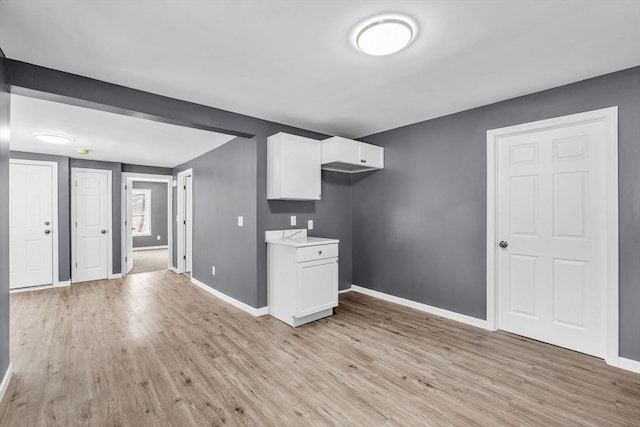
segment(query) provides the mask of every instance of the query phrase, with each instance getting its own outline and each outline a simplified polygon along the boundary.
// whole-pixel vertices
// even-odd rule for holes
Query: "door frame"
[[[194,178],[193,169],[190,168],[177,174],[177,215],[176,219],[177,225],[177,240],[176,267],[177,273],[186,273],[186,263],[184,258],[180,258],[180,254],[184,254],[186,250],[185,245],[185,237],[184,227],[180,226],[185,219],[185,199],[183,189],[184,188],[187,176],[191,176],[192,182],[190,189],[192,193],[191,200],[193,205],[193,186]],[[192,235],[191,241],[192,243],[192,248],[191,253],[193,258],[193,224],[191,225]],[[193,207],[192,205],[191,213],[193,214]],[[192,271],[193,269],[193,259],[192,260]]]
[[[101,169],[89,168],[71,167],[71,174],[70,190],[71,194],[71,210],[70,214],[71,220],[71,283],[75,282],[75,271],[74,264],[77,258],[76,254],[77,248],[77,233],[75,225],[76,221],[76,207],[77,199],[75,182],[76,182],[78,172],[92,172],[107,173],[108,179],[107,187],[108,197],[108,209],[109,213],[107,216],[107,230],[110,237],[107,242],[107,252],[108,256],[107,265],[107,279],[113,279],[121,277],[121,274],[113,274],[113,229],[112,225],[113,207],[112,172],[110,169]]]
[[[52,238],[53,252],[52,260],[53,264],[52,273],[52,286],[56,287],[61,286],[67,286],[71,283],[68,281],[61,282],[59,276],[59,235],[60,231],[59,227],[58,210],[59,200],[58,177],[58,163],[54,161],[45,161],[25,159],[14,159],[10,159],[10,164],[18,164],[42,166],[51,166],[52,170],[52,221],[53,240]],[[27,290],[31,288],[23,288]]]
[[[125,222],[128,221],[126,208],[127,196],[125,187],[131,182],[131,185],[134,181],[153,182],[162,182],[167,184],[167,238],[168,250],[167,269],[171,270],[173,251],[173,222],[172,218],[173,194],[173,175],[148,174],[142,173],[122,172],[121,187],[121,229],[122,233],[121,240],[121,251],[122,257],[121,261],[123,278],[127,274],[125,257],[127,256],[126,249],[126,229]]]
[[[597,122],[604,122],[606,127],[605,135],[606,153],[605,163],[606,173],[606,264],[606,300],[604,309],[606,322],[605,328],[605,360],[608,365],[619,366],[619,274],[618,187],[618,106],[532,122],[489,130],[487,132],[487,233],[486,237],[487,329],[495,331],[498,327],[497,274],[497,254],[498,184],[497,180],[498,170],[498,145],[500,138],[537,131],[550,130],[567,126]]]

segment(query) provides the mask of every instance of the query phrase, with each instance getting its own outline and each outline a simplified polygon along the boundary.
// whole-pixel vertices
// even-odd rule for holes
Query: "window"
[[[132,222],[133,236],[151,236],[151,218],[150,214],[151,190],[147,189],[132,189]]]

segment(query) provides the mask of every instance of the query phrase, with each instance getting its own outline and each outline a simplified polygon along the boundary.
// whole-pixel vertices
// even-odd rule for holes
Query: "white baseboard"
[[[172,266],[168,266],[168,270],[173,272],[177,274],[180,274],[177,268]]]
[[[640,374],[640,361],[619,357],[618,360],[618,367],[626,370]]]
[[[108,275],[108,279],[119,279],[123,277],[122,273],[117,273],[115,274],[110,274]]]
[[[155,250],[160,249],[168,249],[168,247],[167,245],[164,245],[160,246],[152,246],[144,247],[132,248],[133,251]]]
[[[268,307],[255,308],[248,305],[227,295],[208,286],[196,279],[191,276],[191,282],[195,285],[207,292],[220,299],[232,305],[237,308],[242,310],[254,316],[260,316],[268,314]]]
[[[0,402],[1,402],[4,396],[9,384],[11,378],[12,372],[12,363],[9,363],[9,365],[0,384]]]
[[[338,293],[340,294],[349,292],[353,289],[350,288],[346,288],[348,289],[341,290],[340,289]]]
[[[402,298],[352,284],[351,290],[357,292],[397,304],[418,310],[469,325],[487,330],[487,322],[484,320],[465,315],[425,304]]]
[[[53,287],[69,287],[71,285],[71,281],[61,281],[54,284]]]

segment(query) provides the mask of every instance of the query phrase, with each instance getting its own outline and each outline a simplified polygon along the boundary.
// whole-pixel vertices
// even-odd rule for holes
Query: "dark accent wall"
[[[192,168],[193,202],[193,266],[192,277],[232,297],[252,306],[256,307],[256,247],[255,243],[256,227],[256,143],[254,139],[237,138],[203,155],[176,168],[176,173]],[[238,216],[244,216],[244,226],[240,227],[236,224]],[[216,276],[212,275],[212,266],[216,266]]]
[[[167,225],[168,207],[167,184],[160,182],[134,181],[132,189],[147,189],[151,191],[151,196],[150,213],[151,223],[150,236],[141,236],[133,238],[133,248],[138,248],[158,246],[164,246],[168,245],[168,229]],[[158,240],[157,236],[160,236],[160,240]]]
[[[4,55],[0,49],[0,381],[3,380],[10,363],[10,337],[9,326],[10,322],[9,309],[10,296],[9,291],[9,209],[8,203],[9,199],[9,150],[10,102],[11,98],[6,76],[6,64]]]
[[[168,168],[151,166],[139,165],[126,164],[122,164],[122,172],[137,173],[149,174],[162,175],[172,175],[173,168]]]
[[[385,147],[385,170],[370,174],[354,176],[353,195],[354,284],[482,319],[486,319],[486,130],[614,106],[619,106],[620,331],[620,356],[640,361],[640,200],[640,66],[580,82],[365,137],[364,141]]]
[[[11,151],[9,156],[13,159],[18,159],[44,161],[55,162],[58,164],[58,229],[53,232],[58,234],[59,281],[63,282],[71,280],[71,262],[70,258],[71,250],[70,207],[70,180],[69,157],[33,153],[23,152]]]

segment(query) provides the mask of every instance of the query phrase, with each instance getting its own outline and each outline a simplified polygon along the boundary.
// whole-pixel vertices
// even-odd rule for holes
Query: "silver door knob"
[[[499,243],[499,247],[504,249],[508,247],[508,242],[504,241],[500,241]]]
[[[48,234],[47,235],[51,233],[51,230],[50,229],[46,229],[44,232],[44,234]]]
[[[108,231],[104,229],[102,230],[101,231],[102,234],[106,234],[107,232]]]

